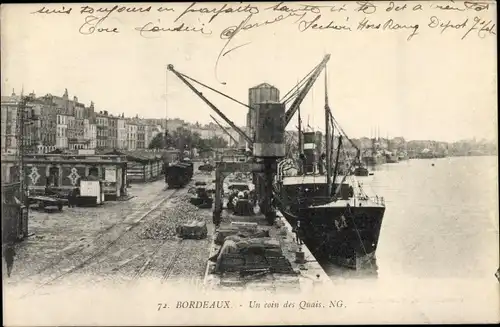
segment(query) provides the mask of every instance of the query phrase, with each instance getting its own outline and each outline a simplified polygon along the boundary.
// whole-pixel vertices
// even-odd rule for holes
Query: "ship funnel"
[[[319,169],[320,173],[323,170],[321,166],[317,164],[320,162],[321,138],[321,133],[317,132],[303,132],[303,150],[304,156],[303,165],[304,169],[303,170],[305,174],[309,174],[316,173]]]

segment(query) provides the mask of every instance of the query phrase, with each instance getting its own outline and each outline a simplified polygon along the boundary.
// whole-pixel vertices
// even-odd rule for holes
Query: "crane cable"
[[[301,90],[305,83],[307,83],[306,81],[302,80],[293,88],[296,88],[296,92],[294,92],[287,97],[285,98],[281,101],[283,104],[287,104],[296,98],[299,94]]]
[[[197,80],[179,72],[179,74],[185,78],[190,80],[206,88],[235,102],[243,106],[252,110],[254,110],[254,108],[250,107],[251,106],[245,104],[240,101],[213,88],[201,82],[197,81]]]
[[[307,78],[311,76],[314,71],[316,71],[320,65],[321,64],[318,64],[306,75],[302,78],[296,86],[292,87],[292,89],[287,92],[280,101],[281,102],[285,103],[285,104],[289,102],[293,97],[297,95],[297,92],[293,92],[297,89],[300,89],[301,85],[306,83]]]
[[[306,75],[299,81],[299,83],[290,89],[280,101],[281,102],[283,102],[289,95],[292,96],[294,95],[292,94],[296,94],[295,89],[298,89],[301,84],[319,67],[319,64],[318,64]]]
[[[329,114],[332,121],[333,123],[334,121],[335,125],[338,129],[347,139],[356,150],[360,153],[360,149],[357,146],[348,136],[337,121],[336,120],[332,114],[330,110],[329,109]]]

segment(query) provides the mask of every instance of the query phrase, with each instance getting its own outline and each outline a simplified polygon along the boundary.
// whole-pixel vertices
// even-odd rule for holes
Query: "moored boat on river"
[[[300,173],[294,176],[285,176],[279,167],[274,189],[280,211],[296,230],[299,236],[318,259],[325,258],[340,265],[356,269],[366,267],[373,266],[385,209],[385,203],[383,198],[376,196],[371,197],[366,194],[361,183],[357,180],[353,173],[360,160],[360,151],[354,143],[347,137],[333,117],[328,106],[328,98],[326,94],[325,114],[326,118],[325,154],[320,154],[316,145],[318,141],[314,138],[319,134],[308,132],[302,133],[304,142],[301,152],[302,166],[297,169]],[[355,158],[340,158],[344,137],[357,151]],[[329,143],[337,141],[335,160],[333,158],[333,147]],[[341,171],[339,162],[349,163],[344,171]],[[337,139],[332,137],[334,128],[338,130],[340,135]]]

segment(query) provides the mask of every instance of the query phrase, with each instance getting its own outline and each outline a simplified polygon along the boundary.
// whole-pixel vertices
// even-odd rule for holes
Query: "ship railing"
[[[290,159],[287,159],[280,161],[278,164],[277,170],[276,179],[277,182],[281,182],[283,179],[286,166],[291,164],[291,160]]]
[[[385,206],[385,201],[384,197],[383,197],[376,196],[371,198],[372,201],[379,205]]]

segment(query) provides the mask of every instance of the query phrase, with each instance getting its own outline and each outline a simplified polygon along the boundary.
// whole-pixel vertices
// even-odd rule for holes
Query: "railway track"
[[[94,251],[85,259],[65,271],[50,279],[37,285],[35,288],[20,297],[23,298],[33,293],[39,289],[52,283],[57,280],[64,278],[87,266],[99,257],[119,240],[140,223],[144,219],[159,210],[161,205],[180,193],[183,193],[188,189],[185,188],[181,189],[173,189],[168,195],[162,194],[154,198],[155,200],[159,197],[163,197],[158,201],[148,201],[143,204],[137,209],[131,209],[129,215],[127,215],[125,219],[114,224],[98,234],[94,241],[94,242],[109,237],[110,239],[101,247]],[[54,267],[63,260],[68,257],[63,255],[58,261],[47,266],[39,270],[37,273],[40,273]],[[71,254],[71,256],[81,253],[86,249],[86,247],[82,247],[82,248]],[[114,229],[118,229],[114,236],[109,233]],[[141,269],[146,270],[148,261],[147,260]],[[155,254],[160,249],[164,242],[155,250]],[[119,269],[119,267],[115,267],[114,269]],[[123,266],[127,263],[120,265]]]
[[[25,277],[28,278],[39,275],[48,270],[54,267],[64,260],[68,258],[78,254],[84,251],[86,247],[79,242],[74,242],[78,244],[73,244],[64,249],[70,248],[77,245],[80,245],[77,250],[69,254],[61,254],[53,261],[33,273]],[[128,212],[127,217],[137,212],[141,209],[148,207],[160,198],[160,202],[164,201],[165,194],[158,194],[154,199],[147,201],[143,203],[138,207],[131,208]],[[92,238],[92,243],[98,240],[104,236],[108,232],[117,226],[124,223],[125,220],[119,221],[113,224],[98,232],[96,236]],[[167,195],[167,199],[172,196],[175,194]],[[169,190],[166,187],[163,191]]]
[[[133,281],[137,281],[141,277],[143,276],[144,272],[148,269],[152,262],[156,257],[156,256],[165,245],[168,240],[166,239],[156,246],[152,252],[149,255],[142,265],[136,272],[133,276]],[[173,254],[171,255],[169,263],[168,262],[167,267],[162,273],[162,281],[167,280],[171,273],[175,264],[181,253],[182,248],[184,243],[182,239],[177,240],[177,245]]]
[[[163,273],[161,283],[163,283],[168,280],[174,268],[175,264],[180,256],[184,247],[185,243],[184,240],[180,239],[178,243],[174,253],[171,258],[166,268]]]

